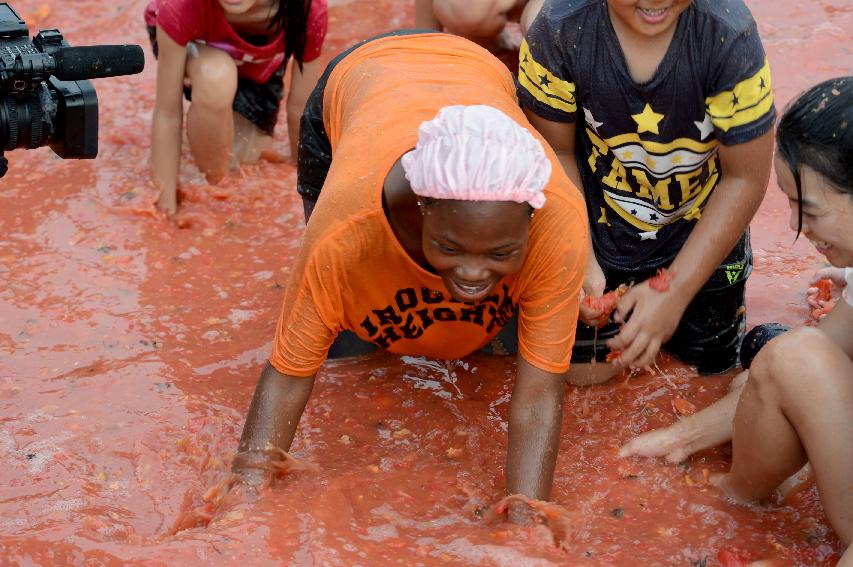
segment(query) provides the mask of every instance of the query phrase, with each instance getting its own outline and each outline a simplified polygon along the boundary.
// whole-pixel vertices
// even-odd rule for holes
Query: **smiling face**
[[[791,211],[789,223],[792,230],[797,231],[799,207],[802,207],[802,222],[801,233],[808,238],[819,252],[824,255],[831,264],[837,267],[853,266],[853,195],[839,191],[823,176],[807,166],[802,166],[800,175],[802,194],[799,198],[794,177],[789,165],[777,155],[775,162],[778,184],[788,198]]]
[[[679,16],[690,4],[693,0],[607,0],[611,17],[616,17],[627,27],[637,34],[642,36],[653,37],[665,33],[675,26]]]
[[[422,239],[423,252],[428,262],[441,276],[446,287],[454,299],[465,302],[480,302],[491,293],[498,282],[505,276],[520,271],[526,252],[530,222],[530,208],[526,203],[481,201],[436,200],[421,205],[424,216]]]
[[[244,14],[253,8],[260,0],[218,0],[218,2],[226,14],[235,15]]]

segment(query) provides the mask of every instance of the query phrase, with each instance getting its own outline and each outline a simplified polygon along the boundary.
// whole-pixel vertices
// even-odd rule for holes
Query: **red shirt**
[[[223,50],[234,58],[238,66],[238,75],[260,84],[265,83],[284,62],[284,32],[280,32],[269,42],[263,45],[253,45],[237,34],[226,19],[225,14],[217,0],[151,0],[145,11],[146,24],[153,27],[159,26],[179,45],[184,46],[189,42],[203,43]],[[303,62],[310,62],[320,55],[327,28],[327,0],[312,0],[307,25]]]

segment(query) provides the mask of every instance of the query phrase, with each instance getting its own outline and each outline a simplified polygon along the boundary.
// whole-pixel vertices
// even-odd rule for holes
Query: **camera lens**
[[[10,96],[1,97],[0,106],[0,131],[4,150],[13,150],[17,148],[37,148],[46,144],[44,114],[39,96],[33,94],[24,98],[18,98]]]

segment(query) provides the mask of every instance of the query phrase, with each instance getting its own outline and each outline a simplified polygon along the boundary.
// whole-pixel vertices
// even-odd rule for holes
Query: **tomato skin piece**
[[[612,351],[607,354],[607,355],[604,361],[609,363],[617,360],[621,357],[622,353],[622,351]]]
[[[594,296],[588,295],[583,298],[582,303],[585,308],[590,311],[600,313],[600,315],[593,320],[589,321],[588,324],[598,327],[602,327],[608,323],[613,312],[618,305],[619,299],[630,289],[624,283],[615,289],[600,296]]]
[[[693,415],[696,411],[696,406],[692,403],[684,399],[680,398],[675,398],[671,400],[671,402],[674,410],[677,415],[686,416]]]
[[[827,301],[831,300],[832,296],[832,284],[831,280],[827,279],[822,279],[817,282],[814,287],[818,290],[815,296],[815,300],[820,301]]]
[[[747,567],[751,561],[735,550],[727,549],[723,549],[718,552],[717,557],[723,567]]]
[[[664,292],[669,291],[670,283],[674,275],[674,272],[665,268],[660,268],[655,276],[649,278],[648,283],[649,287],[654,290],[660,292]]]

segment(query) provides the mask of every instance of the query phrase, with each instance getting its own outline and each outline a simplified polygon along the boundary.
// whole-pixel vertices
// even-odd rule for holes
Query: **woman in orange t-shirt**
[[[298,186],[311,219],[285,295],[270,362],[262,374],[250,408],[233,469],[237,480],[252,486],[266,481],[263,465],[275,451],[288,450],[317,373],[339,335],[347,334],[395,353],[457,359],[486,346],[517,313],[518,372],[510,408],[506,490],[542,500],[549,496],[559,442],[564,382],[574,338],[587,244],[586,213],[579,193],[569,183],[552,152],[530,126],[516,102],[511,74],[491,54],[465,39],[438,33],[404,32],[367,41],[333,61],[307,104],[301,130]]]

